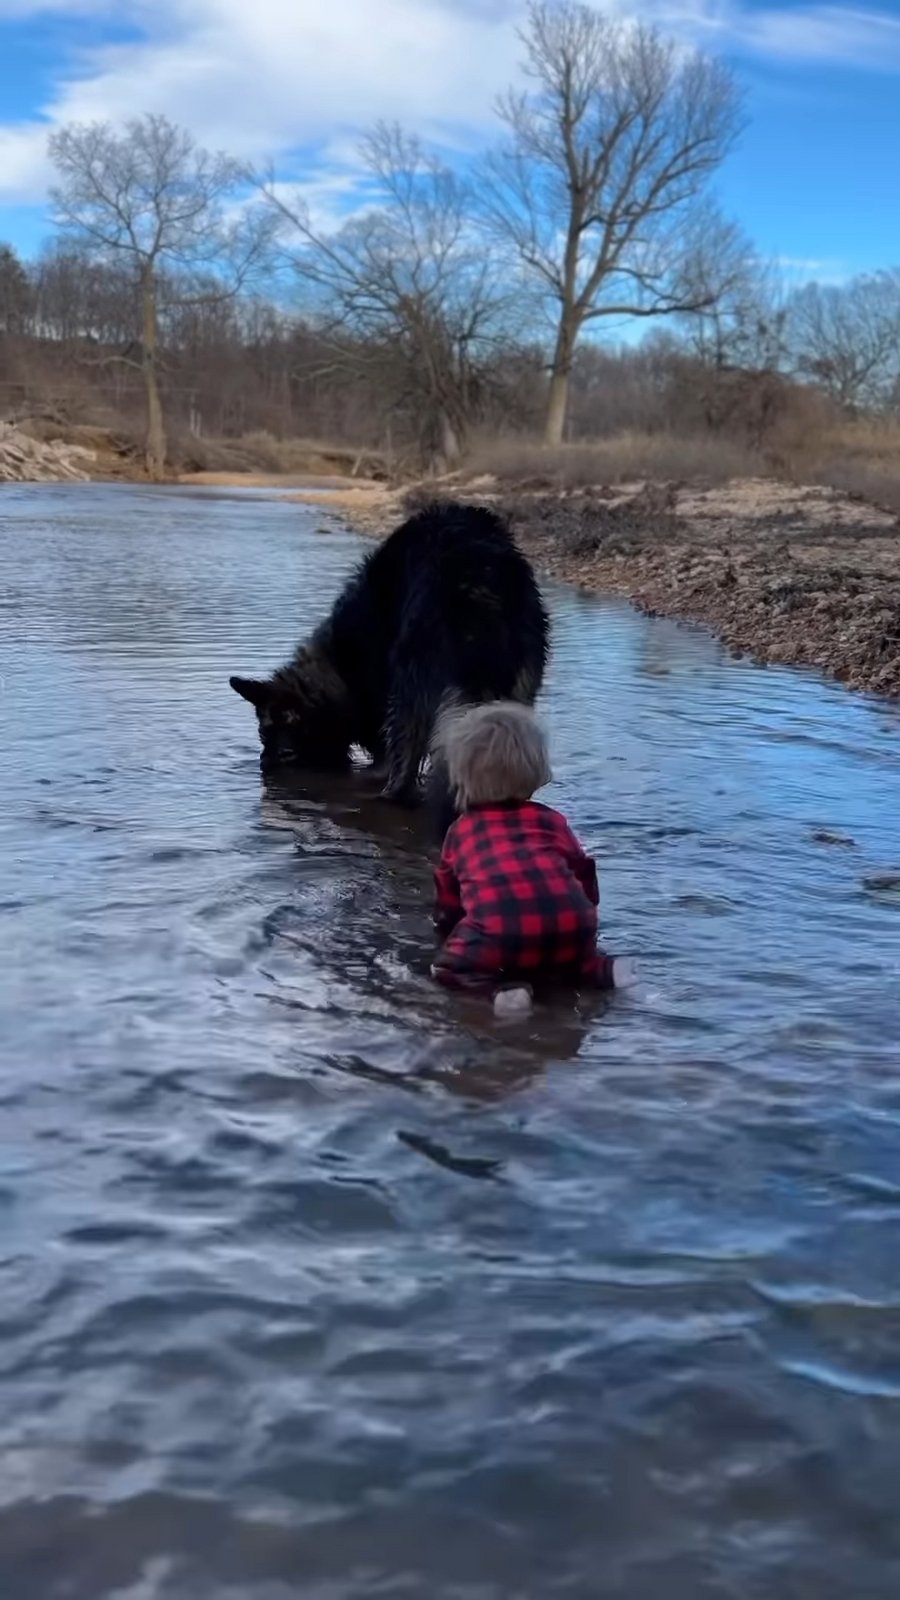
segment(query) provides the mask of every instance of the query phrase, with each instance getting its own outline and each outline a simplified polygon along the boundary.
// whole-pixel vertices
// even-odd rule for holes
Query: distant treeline
[[[804,426],[822,427],[825,406],[841,417],[900,411],[900,267],[839,283],[789,289],[712,197],[711,183],[742,129],[741,88],[721,60],[681,48],[653,27],[625,22],[574,0],[533,0],[521,37],[530,88],[500,100],[501,141],[459,172],[398,127],[377,126],[359,151],[367,205],[330,230],[317,226],[294,187],[203,148],[164,117],[147,113],[121,126],[72,124],[51,135],[54,237],[32,263],[0,247],[0,412],[13,417],[35,412],[141,430],[148,472],[155,474],[206,437],[312,438],[379,452],[390,463],[455,464],[479,436],[536,435],[548,449],[625,430],[722,435],[755,450],[782,450]],[[623,343],[623,329],[651,329],[639,346]]]

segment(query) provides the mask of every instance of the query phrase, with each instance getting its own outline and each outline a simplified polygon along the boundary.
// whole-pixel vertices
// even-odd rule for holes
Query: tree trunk
[[[157,321],[156,290],[152,270],[147,270],[142,287],[142,308],[143,324],[142,347],[142,367],[147,409],[147,431],[145,453],[146,469],[151,480],[160,481],[164,475],[166,447],[163,413],[157,375],[156,359],[157,351]]]
[[[458,464],[461,454],[461,446],[458,432],[447,412],[442,410],[439,421],[440,435],[440,453],[446,465],[446,470],[452,470]]]
[[[427,449],[428,471],[435,476],[442,476],[453,469],[458,465],[462,452],[459,432],[448,412],[439,402],[432,413],[431,425],[424,441]]]
[[[567,411],[569,383],[577,331],[568,308],[564,308],[561,314],[553,361],[543,439],[545,445],[552,448],[560,446],[563,442]]]
[[[563,440],[567,409],[569,382],[569,373],[566,369],[561,371],[553,370],[551,377],[543,440],[546,446],[555,448],[561,445]]]

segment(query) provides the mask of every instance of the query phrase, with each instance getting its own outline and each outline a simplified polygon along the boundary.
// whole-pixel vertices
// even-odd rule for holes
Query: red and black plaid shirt
[[[607,959],[596,948],[599,894],[595,862],[584,853],[564,818],[551,808],[533,801],[474,807],[449,829],[435,874],[436,898],[434,921],[445,943],[435,963],[435,975],[448,982],[519,976],[564,974],[599,982]]]

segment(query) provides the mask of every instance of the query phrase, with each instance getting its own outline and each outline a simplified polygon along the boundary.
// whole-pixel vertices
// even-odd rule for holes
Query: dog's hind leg
[[[519,703],[530,707],[534,705],[541,686],[543,674],[543,666],[529,662],[521,668],[514,682],[510,698]]]
[[[430,769],[427,776],[425,788],[425,798],[429,827],[433,833],[436,844],[441,844],[449,828],[458,817],[459,813],[450,783],[446,765],[441,755],[432,751]]]
[[[419,773],[424,759],[427,742],[416,737],[417,729],[403,726],[402,712],[393,713],[396,724],[396,732],[389,737],[385,781],[381,793],[383,798],[400,804],[415,805],[419,796]]]
[[[425,798],[430,828],[438,844],[442,843],[449,828],[458,817],[460,812],[450,779],[446,756],[446,737],[453,718],[466,709],[467,703],[457,689],[451,689],[442,695],[430,737],[428,770],[425,785]]]
[[[414,804],[419,797],[419,775],[428,752],[441,693],[433,691],[428,683],[411,671],[397,674],[389,700],[384,732],[387,775],[382,796],[401,804]]]
[[[385,783],[388,773],[388,765],[385,747],[383,739],[380,735],[377,740],[373,740],[367,747],[371,760],[369,775],[378,782]]]

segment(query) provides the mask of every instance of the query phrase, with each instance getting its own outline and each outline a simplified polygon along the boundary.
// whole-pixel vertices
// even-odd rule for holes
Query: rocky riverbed
[[[509,493],[491,479],[440,485],[441,493],[496,504],[509,516],[519,541],[541,571],[589,590],[621,592],[646,611],[709,625],[733,651],[763,663],[799,664],[818,669],[856,689],[900,697],[900,519],[896,514],[824,487],[787,485],[768,480],[745,480],[718,487],[672,483],[603,486],[561,493],[536,484]],[[305,492],[302,498],[320,502],[362,531],[379,537],[394,526],[410,501],[435,491],[424,486],[400,495],[377,485],[362,485],[335,493]]]

